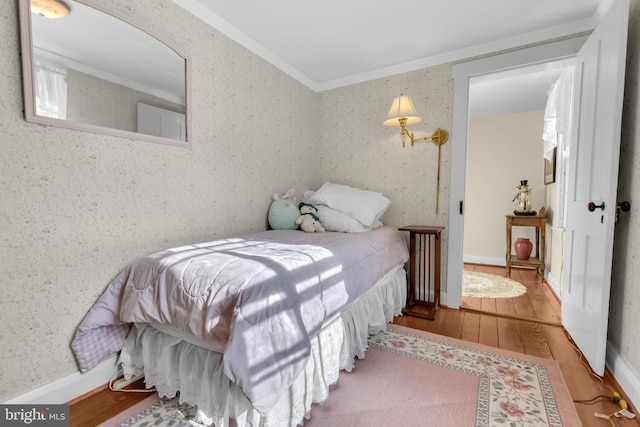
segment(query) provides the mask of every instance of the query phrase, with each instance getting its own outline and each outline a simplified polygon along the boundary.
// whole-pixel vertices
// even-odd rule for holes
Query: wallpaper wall
[[[272,195],[295,186],[299,192],[318,184],[318,95],[220,34],[168,0],[111,0],[103,2],[166,36],[189,53],[192,63],[193,146],[186,148],[26,123],[23,117],[23,108],[17,1],[8,2],[0,11],[0,123],[0,240],[0,287],[3,291],[0,300],[0,402],[6,400],[78,371],[69,346],[76,327],[112,278],[131,260],[159,249],[235,233],[265,229],[267,211]]]
[[[320,175],[323,180],[333,180],[375,191],[383,192],[392,202],[382,221],[386,224],[397,226],[410,225],[423,225],[446,226],[448,222],[450,161],[450,141],[441,147],[441,162],[439,208],[436,214],[438,147],[429,141],[420,141],[412,148],[408,142],[406,148],[402,148],[399,127],[386,127],[382,125],[394,98],[403,93],[410,96],[418,113],[424,120],[420,123],[409,127],[416,137],[426,136],[439,127],[451,131],[453,88],[450,64],[421,70],[320,93]],[[442,288],[446,290],[446,247],[447,235],[446,228],[443,234],[442,275]]]
[[[266,214],[272,194],[295,187],[298,195],[329,180],[382,192],[393,202],[382,222],[392,225],[426,224],[448,226],[451,142],[442,147],[439,212],[435,211],[438,149],[431,142],[420,142],[414,147],[401,148],[398,129],[381,126],[393,98],[403,92],[411,96],[424,121],[411,127],[418,137],[439,127],[451,130],[453,96],[450,65],[439,66],[316,94],[167,0],[105,0],[106,4],[144,22],[188,51],[192,61],[193,145],[190,149],[26,123],[23,118],[17,1],[0,10],[0,100],[0,229],[0,286],[3,291],[0,298],[0,402],[76,372],[77,368],[69,346],[76,327],[110,280],[132,259],[158,249],[266,227]],[[611,340],[634,370],[640,372],[639,332],[631,326],[640,323],[640,299],[632,284],[640,269],[634,261],[639,222],[636,206],[629,215],[627,228],[617,234]],[[640,181],[634,153],[640,116],[637,109],[640,51],[634,40],[630,52],[623,143],[621,185],[631,201],[640,191],[634,183]],[[632,40],[638,39],[640,9],[637,0],[632,0]],[[447,234],[445,229],[442,262],[446,266]]]
[[[465,260],[505,265],[506,225],[505,215],[513,213],[516,204],[512,200],[517,193],[520,181],[526,179],[531,191],[533,205],[532,209],[538,211],[540,207],[546,206],[544,198],[546,187],[544,183],[543,168],[544,162],[543,153],[542,134],[544,122],[544,109],[489,117],[476,118],[469,120],[467,158],[467,172],[465,192],[464,249]],[[535,244],[535,227],[512,227],[512,242],[521,237],[528,238]]]
[[[614,257],[610,300],[608,340],[629,366],[638,379],[640,376],[640,331],[637,326],[640,322],[640,295],[638,281],[640,274],[640,264],[637,259],[640,245],[640,107],[638,103],[640,98],[640,0],[630,0],[630,15],[623,113],[618,194],[618,201],[626,200],[631,202],[631,212],[621,214],[621,219],[615,229]],[[640,388],[635,394],[640,394]]]

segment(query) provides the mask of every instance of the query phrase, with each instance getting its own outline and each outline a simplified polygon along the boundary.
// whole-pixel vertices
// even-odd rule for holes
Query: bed
[[[297,230],[272,230],[168,249],[148,255],[132,263],[113,280],[79,326],[72,344],[81,371],[85,372],[117,351],[125,377],[144,374],[147,386],[155,386],[161,396],[173,396],[179,392],[181,401],[198,407],[199,420],[220,427],[230,425],[298,425],[309,415],[312,403],[325,401],[330,385],[336,382],[340,369],[351,370],[355,357],[364,358],[368,334],[383,330],[394,315],[399,315],[406,300],[406,277],[403,267],[408,258],[406,239],[395,227],[381,226],[370,231],[357,233],[307,233]]]
[[[312,205],[327,232],[307,233],[296,229],[295,221],[278,229],[236,236],[154,252],[133,262],[114,279],[78,327],[72,345],[80,370],[86,372],[108,357],[119,352],[118,362],[125,377],[144,375],[147,387],[155,387],[161,396],[172,397],[178,395],[181,402],[197,408],[197,420],[206,425],[226,426],[297,426],[309,417],[312,404],[327,400],[330,386],[338,380],[340,370],[352,370],[355,358],[364,358],[369,335],[382,330],[405,306],[407,286],[404,266],[409,256],[406,238],[397,228],[382,225],[380,220],[390,203],[382,194],[326,182],[318,191],[305,193],[302,204]],[[283,199],[275,195],[274,203]]]

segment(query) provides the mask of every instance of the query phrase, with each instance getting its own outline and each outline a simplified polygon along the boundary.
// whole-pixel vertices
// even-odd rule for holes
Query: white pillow
[[[314,205],[318,212],[317,212],[322,224],[326,231],[343,232],[365,232],[383,225],[380,221],[376,222],[373,227],[367,227],[363,225],[357,220],[349,215],[331,208],[325,205]],[[310,203],[310,199],[314,192],[312,191],[305,191],[302,201],[306,203]]]
[[[390,201],[380,193],[351,187],[345,185],[335,184],[329,182],[325,182],[322,187],[310,196],[309,203],[316,205],[325,205],[353,217],[366,227],[374,227],[379,220],[389,207]]]
[[[317,215],[326,231],[345,232],[363,232],[370,231],[372,227],[366,227],[357,220],[349,215],[331,208],[325,205],[314,205],[317,209]]]

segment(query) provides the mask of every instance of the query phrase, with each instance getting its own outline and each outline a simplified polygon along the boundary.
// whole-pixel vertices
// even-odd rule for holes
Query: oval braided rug
[[[462,295],[470,297],[493,298],[510,298],[520,296],[526,293],[526,288],[523,284],[502,276],[486,273],[463,271],[463,278]]]

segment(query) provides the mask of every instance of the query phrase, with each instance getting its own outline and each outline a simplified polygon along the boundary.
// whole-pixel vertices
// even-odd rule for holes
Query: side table
[[[445,227],[412,225],[398,228],[402,231],[408,231],[410,235],[409,275],[408,284],[407,304],[403,310],[404,314],[433,320],[436,316],[440,301],[440,277],[441,255],[441,234]]]
[[[535,267],[538,273],[544,276],[546,223],[546,216],[536,215],[529,216],[525,215],[511,215],[506,215],[506,276],[510,278],[512,266],[516,266]],[[528,260],[519,260],[517,256],[512,254],[512,226],[526,226],[535,227],[535,257],[531,256]]]

